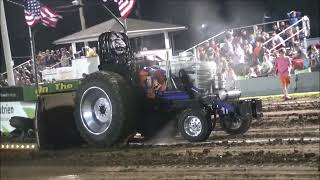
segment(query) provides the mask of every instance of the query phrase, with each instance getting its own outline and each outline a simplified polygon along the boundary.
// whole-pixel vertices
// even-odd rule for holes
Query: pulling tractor
[[[36,139],[41,149],[73,145],[87,142],[90,146],[101,147],[108,147],[121,142],[137,132],[146,138],[154,136],[169,123],[173,126],[171,134],[179,132],[183,138],[191,142],[205,141],[214,129],[218,119],[222,129],[229,134],[244,134],[249,128],[253,118],[258,118],[262,115],[261,99],[255,99],[239,100],[241,92],[237,90],[228,91],[223,88],[221,77],[217,74],[211,93],[205,91],[194,86],[187,71],[182,69],[176,74],[171,73],[169,66],[164,70],[151,64],[146,61],[135,59],[130,48],[129,40],[125,32],[105,32],[99,36],[99,45],[98,52],[100,60],[99,71],[86,75],[81,81],[77,91],[51,93],[39,95],[36,107],[35,128]]]

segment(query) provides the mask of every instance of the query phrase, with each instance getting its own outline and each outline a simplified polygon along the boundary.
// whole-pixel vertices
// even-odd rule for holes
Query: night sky
[[[273,20],[286,19],[286,13],[295,10],[302,12],[304,15],[308,15],[311,20],[311,33],[312,37],[319,37],[319,14],[320,0],[139,0],[140,8],[135,8],[135,12],[130,15],[130,18],[136,18],[141,17],[141,19],[184,25],[188,27],[188,31],[173,33],[175,50],[181,50],[186,49],[194,45],[194,44],[228,28],[259,23],[263,22],[263,16],[266,12]],[[28,32],[28,28],[25,22],[23,9],[4,0],[7,22],[12,54],[17,65],[24,59],[16,59],[17,56],[30,56],[30,48]],[[36,27],[37,31],[35,40],[37,52],[43,50],[50,48],[58,48],[51,43],[55,40],[78,31],[81,29],[79,14],[77,10],[66,12],[59,13],[64,17],[59,22],[56,28],[49,28],[41,26]],[[84,8],[87,27],[95,25],[111,18],[102,7],[94,4],[100,0],[83,0],[87,6]],[[72,0],[39,0],[43,3],[54,9],[60,6],[71,5]],[[1,72],[5,70],[3,51],[1,48]],[[200,29],[202,23],[208,25],[206,29]],[[115,5],[110,8],[118,14]],[[22,4],[23,0],[13,0]],[[1,40],[1,46],[2,48],[2,38]]]

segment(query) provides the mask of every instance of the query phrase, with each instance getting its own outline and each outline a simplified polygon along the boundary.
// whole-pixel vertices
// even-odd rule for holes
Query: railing
[[[277,23],[278,28],[280,26],[279,23],[281,22],[285,22],[290,20],[288,19],[282,19],[284,20],[270,21],[272,22],[261,23],[253,25],[244,26],[235,28],[232,28],[232,30],[244,29],[248,28],[253,27],[253,31],[255,31],[255,26],[259,26],[271,24]]]
[[[215,38],[225,33],[227,31],[223,31],[213,36],[208,39],[201,42],[186,50],[181,53],[183,53],[195,48],[205,43],[206,42],[210,41],[210,40]]]
[[[291,39],[292,38],[297,35],[301,32],[305,30],[304,29],[300,29],[300,30],[293,34],[282,42],[276,45],[270,49],[269,50],[270,52],[282,45],[282,43],[284,43]]]
[[[17,69],[17,68],[22,66],[32,61],[30,60],[29,60],[25,62],[20,64],[20,65],[17,66],[13,68],[13,70]],[[6,72],[5,72],[0,75],[4,75],[8,73]]]
[[[301,29],[293,34],[290,37],[286,38],[283,42],[281,42],[270,49],[267,50],[271,51],[281,46],[281,44],[286,42],[302,32],[303,31],[305,35],[304,38],[304,48],[305,52],[307,48],[306,40],[306,36],[310,35],[309,34],[310,26],[309,28],[310,21],[308,17],[306,16],[305,16],[300,19],[300,20],[293,24],[288,27],[279,33],[275,36],[264,42],[263,45],[264,46],[266,45],[275,38],[279,37],[280,35],[284,33],[288,30],[302,22],[302,29]]]
[[[55,68],[56,67],[62,63],[60,62],[57,63],[49,67],[49,69]]]

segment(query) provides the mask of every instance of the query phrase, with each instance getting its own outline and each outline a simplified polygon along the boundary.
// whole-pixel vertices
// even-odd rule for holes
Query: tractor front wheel
[[[193,109],[187,109],[183,111],[178,115],[178,128],[182,136],[183,137],[187,140],[191,142],[197,142],[204,141],[208,138],[211,133],[212,129],[212,125],[211,121],[207,118],[206,117],[205,113],[201,110]]]
[[[236,113],[224,114],[220,113],[220,116],[219,114],[221,128],[227,133],[232,135],[243,134],[248,131],[248,130],[250,127],[252,119],[244,116],[241,116]]]

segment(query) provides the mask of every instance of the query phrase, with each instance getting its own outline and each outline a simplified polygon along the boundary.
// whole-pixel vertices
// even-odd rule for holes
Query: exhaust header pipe
[[[220,99],[220,100],[224,101],[222,100],[235,99],[236,99],[240,97],[241,95],[241,91],[237,90],[233,90],[229,91],[225,90],[219,90],[218,93],[218,95]]]

